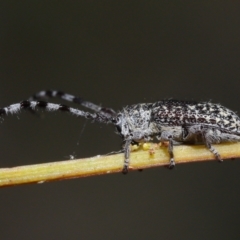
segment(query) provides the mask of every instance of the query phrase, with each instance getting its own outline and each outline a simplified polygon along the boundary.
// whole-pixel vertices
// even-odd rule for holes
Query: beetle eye
[[[120,122],[120,118],[117,116],[118,117],[113,117],[112,119],[112,123],[116,125],[116,124]]]
[[[118,122],[118,117],[114,117],[113,119],[112,117],[112,123],[115,124]]]
[[[121,129],[122,130],[120,126],[117,125],[116,128],[119,133],[121,133]]]

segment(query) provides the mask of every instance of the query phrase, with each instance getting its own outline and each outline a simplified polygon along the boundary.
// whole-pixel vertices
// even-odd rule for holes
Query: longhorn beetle
[[[154,137],[161,142],[168,141],[168,150],[170,157],[169,168],[173,168],[175,164],[173,152],[173,147],[174,143],[204,143],[208,149],[212,152],[217,160],[222,161],[220,156],[216,149],[212,146],[213,143],[230,142],[235,142],[240,141],[240,118],[232,111],[218,104],[207,102],[181,101],[175,100],[164,100],[153,103],[142,103],[124,107],[121,111],[116,112],[112,109],[102,107],[78,97],[59,91],[40,91],[28,100],[15,104],[0,109],[0,116],[11,114],[18,114],[21,109],[25,109],[36,110],[37,107],[50,111],[60,111],[69,112],[76,116],[79,116],[99,122],[108,124],[112,124],[116,127],[118,134],[122,137],[124,144],[123,148],[124,154],[123,173],[127,173],[129,168],[130,146],[131,142],[144,142],[152,140]],[[39,100],[50,97],[59,97],[65,100],[79,104],[93,111],[92,113],[74,108],[61,104],[51,103]]]

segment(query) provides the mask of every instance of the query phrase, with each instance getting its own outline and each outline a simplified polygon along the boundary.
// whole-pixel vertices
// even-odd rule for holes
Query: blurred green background
[[[0,103],[1,107],[26,99],[34,93],[44,89],[56,89],[80,96],[97,104],[118,109],[130,104],[144,102],[151,102],[170,97],[177,99],[212,101],[223,105],[235,111],[240,111],[239,101],[240,77],[240,1],[234,1],[18,1],[0,1]],[[132,172],[126,176],[116,174],[41,184],[27,185],[0,189],[0,239],[163,239],[240,239],[240,207],[240,160],[234,160],[219,165],[217,161],[179,165],[172,171],[162,168],[151,169],[141,172]],[[70,155],[76,154],[80,158],[93,156],[119,150],[121,146],[121,140],[115,133],[113,127],[90,122],[64,113],[45,113],[40,117],[25,112],[17,116],[7,116],[0,124],[1,167],[7,167],[68,159]]]

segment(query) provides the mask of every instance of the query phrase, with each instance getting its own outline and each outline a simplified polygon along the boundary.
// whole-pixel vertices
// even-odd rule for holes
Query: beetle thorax
[[[118,130],[125,140],[126,139],[131,139],[136,141],[140,141],[149,138],[149,137],[154,135],[157,131],[156,127],[155,126],[151,121],[151,110],[147,109],[143,109],[145,108],[141,105],[138,105],[138,107],[135,106],[137,105],[135,105],[126,108],[118,114],[118,122],[116,125]]]

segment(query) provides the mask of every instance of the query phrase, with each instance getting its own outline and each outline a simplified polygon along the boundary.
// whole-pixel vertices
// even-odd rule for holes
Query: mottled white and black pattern
[[[58,91],[42,91],[37,93],[28,100],[15,104],[0,109],[0,116],[11,114],[18,114],[21,109],[26,109],[37,110],[38,107],[48,111],[63,111],[71,113],[71,114],[100,122],[113,124],[116,128],[119,135],[123,138],[124,144],[124,152],[125,156],[123,168],[123,174],[128,172],[130,152],[130,145],[132,141],[137,142],[148,141],[155,138],[162,142],[169,141],[170,168],[174,167],[175,163],[173,153],[173,147],[174,143],[204,143],[209,150],[215,155],[216,159],[221,160],[219,153],[212,147],[212,144],[224,142],[235,142],[240,141],[240,119],[234,112],[218,104],[207,102],[179,101],[175,100],[165,100],[152,103],[147,103],[137,104],[125,107],[120,111],[116,112],[110,108],[104,108],[81,98],[65,93]],[[93,111],[92,113],[74,108],[65,105],[46,102],[39,99],[50,97],[59,97],[65,100],[79,104]]]
[[[208,125],[214,127],[220,128],[227,131],[240,132],[239,125],[239,117],[232,111],[218,104],[207,102],[197,102],[170,100],[160,101],[152,104],[152,112],[156,121],[160,124],[165,124],[169,126],[189,125],[198,124]]]
[[[96,112],[101,112],[101,114],[111,117],[115,112],[113,109],[107,108],[102,107],[88,101],[86,101],[79,97],[60,91],[53,91],[47,90],[49,91],[41,91],[35,94],[29,99],[30,101],[35,100],[37,100],[43,98],[43,99],[46,98],[56,97],[61,98],[64,100],[79,104]]]

